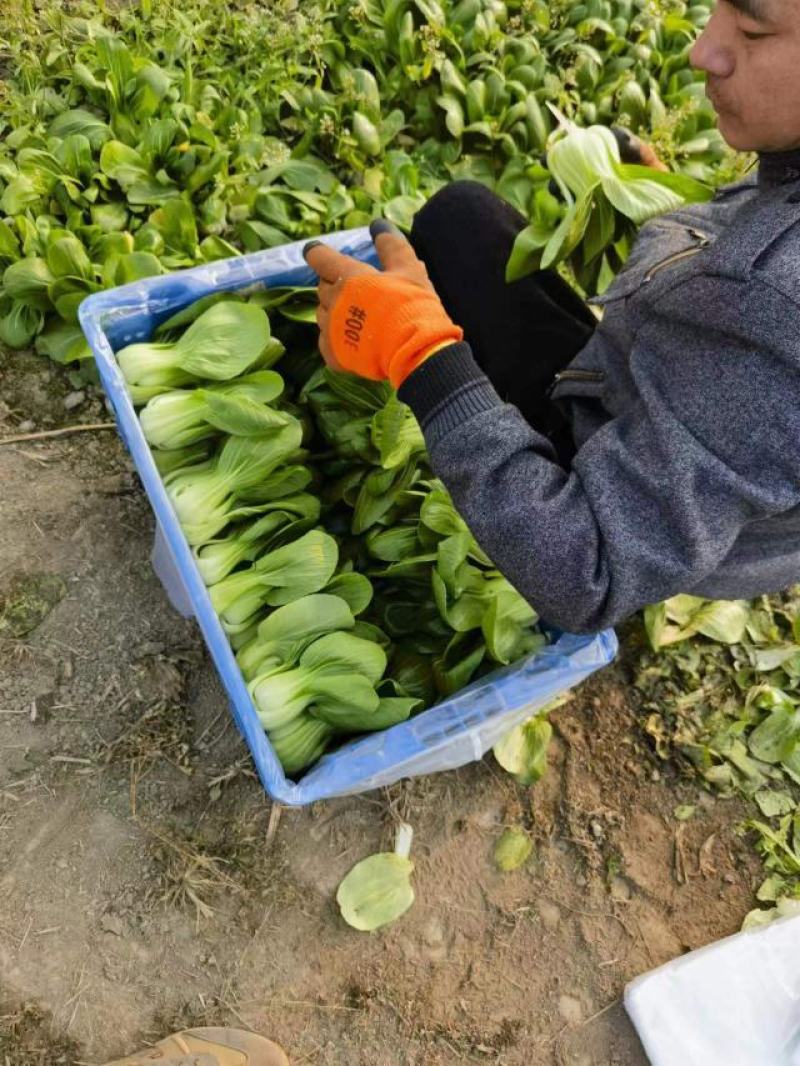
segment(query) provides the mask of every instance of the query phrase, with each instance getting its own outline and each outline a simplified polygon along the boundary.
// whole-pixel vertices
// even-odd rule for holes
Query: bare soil
[[[0,632],[0,1062],[13,1066],[99,1064],[189,1024],[230,1024],[252,1028],[284,1043],[294,1063],[333,1066],[445,1066],[465,1062],[534,1066],[647,1066],[620,1002],[626,981],[685,952],[735,931],[751,905],[759,864],[734,830],[743,812],[736,802],[714,799],[655,759],[638,721],[632,678],[640,635],[632,626],[622,661],[587,683],[553,717],[556,733],[546,778],[531,790],[518,788],[491,758],[460,771],[408,782],[383,792],[292,811],[274,808],[256,780],[195,627],[173,612],[149,566],[153,520],[116,435],[106,432],[0,447],[0,614],[28,620]],[[414,825],[417,903],[402,921],[381,934],[361,935],[342,924],[333,899],[339,880],[357,860],[390,842],[399,817]],[[33,356],[0,353],[0,440],[30,421],[36,429],[108,417],[95,394],[68,411],[63,400],[73,390],[62,372]],[[528,826],[536,840],[535,857],[520,871],[500,875],[492,864],[493,843],[509,824]],[[697,804],[694,819],[678,822],[675,807]]]

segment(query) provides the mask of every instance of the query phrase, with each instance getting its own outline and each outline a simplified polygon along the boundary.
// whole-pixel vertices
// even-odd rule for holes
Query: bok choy
[[[302,439],[302,428],[296,420],[292,419],[269,435],[261,437],[229,437],[215,458],[203,464],[178,469],[165,476],[165,485],[182,527],[191,545],[201,544],[211,539],[229,522],[241,516],[241,511],[236,508],[236,498],[271,473],[277,466],[296,452]]]
[[[219,381],[228,380],[259,364],[264,368],[275,362],[283,352],[283,345],[271,335],[269,319],[263,310],[245,303],[227,301],[214,304],[196,319],[176,341],[133,343],[117,352],[118,362],[135,403],[141,403],[170,389],[206,380]]]
[[[351,630],[355,624],[355,618],[347,603],[337,595],[320,593],[303,597],[275,610],[259,625],[257,636],[238,652],[238,663],[246,679],[250,680],[257,674],[279,666],[293,665],[308,645],[322,635],[336,631]]]
[[[139,415],[145,437],[153,447],[170,450],[183,448],[221,432],[257,437],[287,423],[291,416],[267,406],[280,397],[285,385],[280,375],[270,370],[261,370],[229,383],[203,388],[176,390],[159,394],[149,401]]]
[[[297,540],[267,553],[246,569],[232,574],[211,587],[210,594],[212,603],[227,631],[232,634],[249,626],[255,614],[265,606],[280,606],[323,588],[334,574],[338,560],[338,550],[335,539],[323,531],[313,529]]]
[[[290,532],[297,536],[315,524],[320,514],[320,502],[315,496],[305,493],[263,504],[253,510],[265,512],[254,521],[234,528],[228,536],[209,540],[194,550],[194,557],[202,577],[207,585],[214,585],[231,573],[239,563],[246,561],[252,562],[280,536],[285,537]]]
[[[455,509],[444,487],[432,477],[421,432],[411,412],[385,384],[353,380],[289,355],[274,369],[268,368],[271,332],[262,308],[274,300],[267,292],[257,305],[213,294],[164,322],[151,363],[145,346],[130,346],[119,354],[123,373],[131,375],[133,400],[141,405],[140,420],[212,604],[229,639],[262,724],[287,773],[299,773],[345,736],[389,729],[498,664],[510,662],[541,644],[534,611],[496,570]]]
[[[378,709],[380,698],[374,689],[386,668],[386,654],[377,644],[345,632],[327,633],[310,644],[300,656],[297,667],[287,669],[278,668],[259,675],[249,685],[261,722],[269,730],[285,725],[313,705],[314,715],[335,729],[338,715],[358,715],[365,720]]]

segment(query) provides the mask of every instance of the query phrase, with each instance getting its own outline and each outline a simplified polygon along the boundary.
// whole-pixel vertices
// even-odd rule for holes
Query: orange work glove
[[[616,138],[620,151],[620,156],[623,163],[640,165],[664,172],[668,172],[669,168],[660,160],[652,146],[642,141],[628,130],[620,127],[612,127],[611,131]]]
[[[409,242],[390,224],[380,221],[370,227],[383,271],[312,241],[302,249],[307,262],[320,277],[317,319],[320,330],[320,351],[329,366],[373,380],[388,380],[396,388],[429,356],[441,348],[463,339],[463,331],[450,320],[429,280],[424,264],[418,259]]]

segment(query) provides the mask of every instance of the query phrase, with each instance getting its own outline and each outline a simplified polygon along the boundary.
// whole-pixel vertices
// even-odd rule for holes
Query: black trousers
[[[575,450],[568,421],[547,394],[554,378],[589,341],[597,320],[582,300],[554,271],[542,271],[510,284],[505,281],[505,269],[516,237],[529,221],[480,183],[469,181],[457,181],[439,190],[415,216],[410,238],[451,318],[463,328],[475,358],[503,399],[517,406],[532,427],[550,438],[562,463],[567,465]]]

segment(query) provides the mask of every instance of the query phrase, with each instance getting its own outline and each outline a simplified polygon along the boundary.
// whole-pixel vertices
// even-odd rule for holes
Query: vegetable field
[[[415,213],[445,182],[466,178],[487,184],[529,218],[508,265],[508,279],[553,266],[587,297],[603,291],[623,266],[642,222],[685,201],[701,201],[752,165],[726,149],[688,54],[713,5],[672,0],[458,0],[183,0],[8,0],[0,14],[0,776],[0,1055],[15,1064],[102,1062],[183,1023],[247,1025],[283,1041],[297,1063],[645,1065],[618,1001],[625,981],[695,946],[800,907],[800,605],[793,594],[757,603],[716,604],[680,596],[625,626],[621,660],[548,715],[513,731],[482,764],[360,797],[284,812],[264,797],[195,628],[172,613],[149,567],[153,520],[110,420],[76,310],[86,296],[105,288],[388,218],[407,231]],[[390,389],[324,371],[314,347],[314,292],[286,288],[203,300],[165,321],[150,341],[127,345],[118,357],[148,443],[263,723],[288,774],[298,774],[346,737],[398,723],[481,676],[542,646],[535,615],[483,554],[430,470],[418,425]],[[624,164],[611,125],[651,142],[668,172]]]
[[[594,0],[588,5],[472,0],[440,5],[438,0],[397,0],[297,5],[195,3],[190,14],[174,3],[125,4],[101,17],[95,5],[47,5],[42,13],[16,0],[5,19],[4,45],[13,73],[4,83],[0,164],[0,257],[3,267],[0,339],[14,349],[30,345],[59,362],[78,367],[89,356],[76,325],[77,304],[95,289],[368,221],[380,213],[405,228],[426,198],[447,180],[467,177],[487,183],[532,218],[538,232],[554,233],[569,210],[564,198],[552,195],[543,155],[555,123],[553,108],[584,126],[615,122],[650,138],[677,175],[713,183],[731,170],[699,77],[688,68],[687,51],[710,6]],[[629,231],[605,236],[615,238],[585,283],[591,288],[609,277],[626,257]]]

